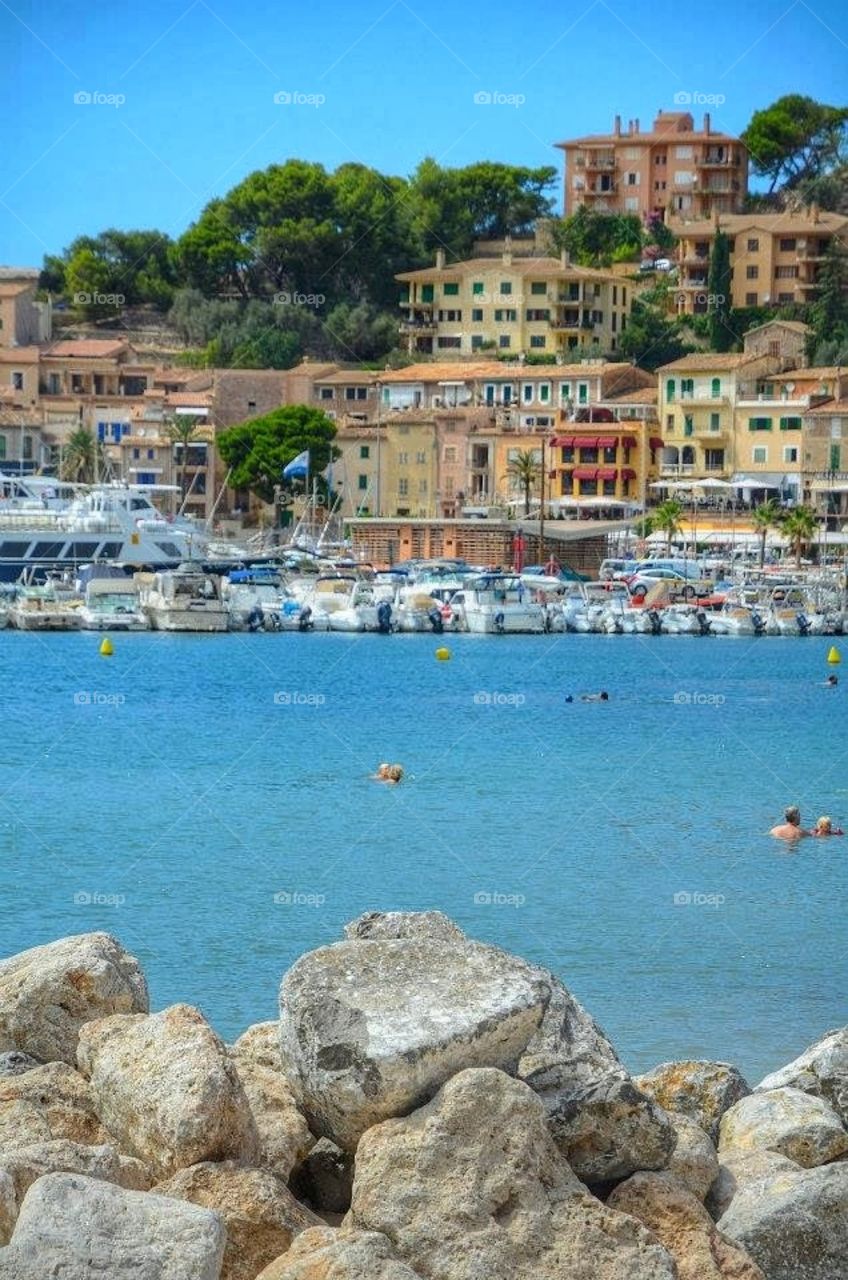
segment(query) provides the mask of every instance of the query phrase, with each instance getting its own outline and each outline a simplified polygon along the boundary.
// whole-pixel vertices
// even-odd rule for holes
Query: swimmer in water
[[[800,809],[796,806],[790,806],[785,811],[785,821],[771,829],[769,833],[772,837],[786,841],[794,841],[809,835],[801,827]]]
[[[389,781],[389,771],[392,766],[387,762],[383,762],[378,765],[376,773],[370,776],[372,780],[385,781]]]
[[[824,686],[830,688],[834,688],[838,686],[838,677],[834,674],[830,674],[824,682]]]
[[[609,695],[607,691],[602,691],[596,694],[582,694],[579,699],[584,702],[605,702],[609,701]]]
[[[817,821],[816,825],[811,834],[817,837],[840,836],[844,834],[843,830],[832,826],[832,820],[829,816],[823,815]]]
[[[403,767],[399,764],[393,764],[388,767],[387,775],[385,780],[393,784],[400,782],[403,777],[404,772]]]

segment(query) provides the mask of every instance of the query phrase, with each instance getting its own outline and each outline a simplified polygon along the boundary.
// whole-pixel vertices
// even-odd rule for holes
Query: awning
[[[623,436],[621,443],[624,448],[633,448],[637,446],[637,439],[632,436]]]
[[[587,466],[577,466],[572,473],[573,477],[578,480],[596,480],[598,475],[598,468]]]
[[[649,443],[652,450],[660,449],[664,447],[664,441],[659,437],[650,437]]]
[[[574,441],[576,448],[598,448],[598,436],[575,436]]]
[[[616,468],[604,467],[598,469],[597,474],[597,479],[604,481],[613,481],[617,479],[618,472]]]
[[[598,437],[597,444],[598,448],[616,448],[618,443],[617,437],[613,436],[605,436],[601,437]]]
[[[632,480],[637,478],[637,473],[634,469],[625,467],[621,471],[621,476],[622,480]]]
[[[731,481],[732,487],[738,489],[757,489],[780,490],[791,486],[797,483],[798,476],[781,473],[764,473],[740,474],[734,474]]]
[[[550,447],[555,448],[569,448],[574,446],[574,436],[558,436],[551,439],[550,443]]]

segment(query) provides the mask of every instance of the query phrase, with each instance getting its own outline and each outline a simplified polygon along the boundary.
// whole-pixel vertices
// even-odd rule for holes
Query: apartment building
[[[620,115],[615,117],[612,133],[585,136],[555,144],[564,152],[564,211],[571,215],[581,206],[606,212],[636,214],[644,220],[669,213],[679,216],[711,216],[714,212],[731,213],[741,210],[747,193],[748,153],[740,139],[713,129],[709,115],[705,113],[701,130],[696,129],[692,113],[659,111],[650,129],[642,132],[639,119],[631,120],[623,131]]]
[[[834,236],[844,237],[848,231],[848,217],[820,210],[814,205],[796,212],[737,214],[698,219],[673,217],[669,222],[670,229],[678,238],[676,304],[680,314],[702,314],[708,310],[708,287],[710,256],[716,232],[719,227],[729,240],[732,281],[732,303],[733,307],[776,306],[791,303],[804,304],[814,300],[822,263]]]
[[[802,478],[803,500],[814,508],[828,531],[848,532],[848,397],[845,393],[845,383],[840,379],[841,392],[833,399],[810,408],[803,414],[802,447]]]
[[[401,273],[395,277],[404,287],[400,305],[404,313],[400,328],[410,353],[453,359],[497,352],[514,357],[524,354],[570,355],[573,360],[583,354],[614,352],[629,317],[633,291],[631,283],[612,272],[573,266],[564,252],[560,257],[521,258],[506,249],[498,258],[478,257],[448,265],[443,250],[439,250],[434,267]]]
[[[50,340],[51,312],[49,303],[35,300],[40,272],[37,268],[23,268],[0,266],[0,350],[42,343]]]

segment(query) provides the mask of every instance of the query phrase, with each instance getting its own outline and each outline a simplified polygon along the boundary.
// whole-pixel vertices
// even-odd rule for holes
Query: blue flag
[[[282,475],[284,479],[295,478],[305,478],[308,476],[310,464],[310,457],[309,450],[305,450],[297,456],[284,467]]]

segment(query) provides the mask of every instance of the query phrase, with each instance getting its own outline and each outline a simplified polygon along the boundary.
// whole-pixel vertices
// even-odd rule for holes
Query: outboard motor
[[[390,602],[384,600],[380,602],[377,608],[377,620],[379,633],[384,634],[390,633],[392,629],[392,606]]]
[[[442,634],[444,630],[444,621],[439,607],[433,607],[428,614],[428,619],[431,625],[432,631],[436,634]]]
[[[494,618],[494,626],[498,634],[503,634],[505,627],[505,617],[503,612],[498,612]]]
[[[805,636],[809,635],[811,623],[803,611],[799,611],[796,615],[796,619],[800,635]]]
[[[709,621],[704,610],[697,610],[696,617],[699,627],[699,631],[700,635],[710,635]]]
[[[657,635],[661,634],[661,619],[658,611],[653,609],[648,611],[648,616],[650,621],[652,634]]]
[[[302,610],[299,616],[298,623],[298,629],[302,632],[310,630],[313,626],[312,611],[310,607],[306,605]]]
[[[755,635],[762,635],[765,631],[766,624],[761,615],[756,611],[752,610],[751,615],[751,619]]]

